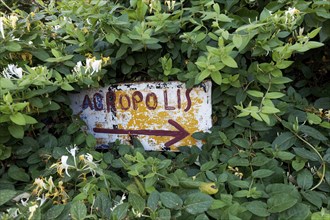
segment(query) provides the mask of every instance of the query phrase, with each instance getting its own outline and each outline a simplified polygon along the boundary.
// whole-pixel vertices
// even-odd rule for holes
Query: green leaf
[[[171,173],[167,175],[165,180],[167,184],[171,185],[169,186],[173,186],[175,187],[179,186],[179,180],[177,176],[173,173]]]
[[[304,168],[305,165],[305,161],[301,159],[297,159],[296,157],[296,159],[292,161],[292,168],[293,166],[294,170],[299,171]]]
[[[134,209],[142,213],[145,207],[145,200],[139,195],[134,193],[130,193],[128,198],[128,202],[131,204]]]
[[[86,143],[88,147],[95,147],[97,143],[97,141],[95,137],[91,134],[88,134],[86,138]]]
[[[281,213],[280,212],[279,219],[292,220],[296,220],[309,219],[307,218],[311,215],[310,208],[308,205],[302,203],[298,203],[289,209]]]
[[[171,220],[171,211],[168,209],[160,209],[158,212],[158,216],[157,220],[159,219],[160,220]]]
[[[22,139],[24,136],[24,128],[22,126],[16,125],[10,125],[9,127],[8,125],[8,130],[10,134],[14,137],[18,139]]]
[[[269,212],[274,213],[278,213],[286,210],[290,208],[295,205],[298,201],[298,199],[291,196],[290,194],[286,193],[280,193],[282,194],[277,194],[270,197],[267,201],[268,208]]]
[[[218,162],[216,161],[211,161],[213,160],[209,161],[203,164],[200,169],[201,171],[205,171],[210,170],[217,166],[218,164]]]
[[[306,159],[313,161],[318,161],[320,159],[317,155],[316,153],[310,151],[300,147],[295,147],[297,148],[293,148],[295,153],[300,157]]]
[[[245,149],[247,149],[251,146],[250,145],[249,141],[245,138],[236,138],[232,140],[233,143]]]
[[[57,205],[55,205],[48,210],[45,215],[45,219],[51,220],[52,219],[56,219],[63,211],[65,207],[65,205],[59,204]]]
[[[109,43],[114,44],[115,40],[116,42],[117,37],[112,33],[106,35],[106,39]]]
[[[270,92],[265,94],[267,95],[265,97],[269,99],[277,99],[282,97],[286,95],[280,92]]]
[[[256,90],[249,90],[247,91],[248,95],[259,98],[262,98],[264,95],[265,94],[261,92]]]
[[[149,196],[147,202],[147,207],[154,211],[158,208],[158,203],[160,199],[160,195],[158,191],[153,191]]]
[[[306,125],[301,125],[300,127],[299,125],[299,130],[304,133],[318,140],[323,141],[325,141],[329,139],[326,137],[320,132],[314,128]]]
[[[307,34],[307,35],[309,38],[313,38],[320,32],[321,28],[321,27],[315,29],[314,30]]]
[[[264,178],[270,176],[274,173],[274,171],[266,169],[260,169],[252,172],[252,177],[255,178]]]
[[[307,119],[309,123],[309,124],[313,125],[314,124],[320,124],[322,121],[322,119],[318,116],[313,113],[307,113]]]
[[[219,85],[223,84],[222,83],[222,76],[220,72],[212,72],[211,75],[212,80]]]
[[[82,220],[86,218],[87,213],[87,209],[85,205],[82,201],[76,201],[78,202],[74,202],[71,206],[70,210],[71,218],[74,220]]]
[[[199,193],[190,194],[186,199],[184,202],[184,206],[186,211],[189,213],[194,215],[202,213],[208,210],[211,206],[213,202],[213,198],[210,196],[206,194],[198,192]]]
[[[227,55],[221,57],[221,61],[227,66],[233,68],[237,68],[238,66],[236,62],[231,56]]]
[[[26,173],[24,169],[20,168],[19,167],[15,165],[11,165],[8,171],[8,176],[13,179],[17,181],[28,182],[30,181],[30,176]]]
[[[267,210],[267,204],[263,202],[259,201],[251,201],[253,202],[249,202],[246,206],[247,210],[254,214],[255,215],[261,217],[266,217],[270,215],[270,214]]]
[[[112,206],[110,198],[105,193],[102,193],[98,194],[95,200],[94,206],[97,211],[102,218],[107,218],[111,213],[111,208]]]
[[[11,121],[18,125],[25,125],[26,123],[25,119],[22,113],[18,112],[15,113],[11,115],[10,116]]]
[[[281,159],[283,161],[288,161],[292,160],[295,156],[296,155],[289,152],[285,151],[279,151],[275,153],[275,157]]]
[[[22,50],[22,49],[21,45],[15,42],[9,42],[5,45],[5,49],[12,52],[18,52]]]
[[[247,159],[238,157],[234,157],[228,160],[228,164],[233,167],[236,166],[249,166],[249,161]]]
[[[26,124],[35,124],[39,122],[34,118],[28,115],[24,115],[26,114],[23,115],[26,122]]]
[[[301,193],[304,198],[312,204],[316,206],[317,208],[321,208],[322,206],[322,199],[321,195],[323,195],[319,192],[313,191],[307,190],[309,191],[302,191]]]
[[[274,142],[272,143],[273,147],[278,148],[280,150],[286,150],[290,148],[290,147],[294,145],[294,144],[297,140],[297,138],[290,132],[285,132],[279,135],[279,136],[275,138]]]
[[[306,190],[311,188],[313,184],[313,177],[311,173],[311,172],[306,169],[303,169],[305,170],[300,171],[297,176],[297,182],[298,184],[301,188]]]
[[[280,112],[280,110],[274,107],[268,106],[264,106],[261,108],[261,112],[265,114],[272,114]]]
[[[238,50],[242,44],[243,40],[241,35],[238,34],[234,34],[233,37],[233,43]]]
[[[11,79],[4,78],[0,78],[0,88],[7,89],[14,89],[16,87],[13,83]]]
[[[211,72],[208,70],[206,69],[204,70],[198,74],[195,82],[197,84],[201,82],[205,79],[210,76]]]
[[[110,219],[113,219],[122,220],[126,218],[128,209],[129,208],[129,204],[128,203],[124,203],[120,205],[119,205],[113,210],[112,215],[114,217]]]
[[[15,190],[3,189],[4,190],[0,190],[0,206],[1,206],[11,200],[17,193]]]
[[[45,61],[48,62],[53,62],[57,63],[64,62],[64,61],[72,59],[74,56],[75,55],[66,55],[66,56],[55,58],[51,57],[46,59]]]
[[[72,91],[75,89],[67,82],[63,82],[61,85],[61,89],[65,90],[66,91]]]
[[[183,203],[182,199],[176,194],[171,192],[163,192],[161,193],[160,194],[160,199],[163,205],[168,208],[171,209],[180,209]]]

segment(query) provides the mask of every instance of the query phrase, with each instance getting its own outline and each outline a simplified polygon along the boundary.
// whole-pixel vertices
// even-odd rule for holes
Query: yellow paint
[[[184,110],[188,104],[185,95],[185,90],[181,90],[181,107],[179,110],[177,104],[170,102],[170,96],[174,96],[177,97],[176,93],[168,93],[169,98],[169,106],[174,106],[176,110],[165,110],[163,99],[163,93],[157,93],[158,103],[156,109],[152,110],[148,109],[146,105],[146,97],[149,91],[141,91],[143,98],[142,102],[137,104],[137,110],[133,110],[132,94],[136,91],[132,90],[117,90],[115,91],[117,99],[116,98],[115,104],[118,118],[125,113],[131,116],[130,119],[118,124],[118,129],[135,130],[176,130],[176,128],[169,124],[167,120],[171,119],[180,124],[184,129],[190,133],[190,135],[182,140],[171,146],[170,145],[171,150],[176,150],[176,147],[185,145],[189,146],[196,145],[196,140],[190,136],[195,132],[199,131],[197,114],[203,101],[197,94],[204,91],[200,88],[192,91],[190,97],[192,102],[190,110],[186,112]],[[161,146],[165,143],[174,138],[169,136],[162,137],[158,136],[148,136],[149,142],[154,142],[156,146]],[[121,106],[119,97],[127,94],[130,98],[130,108],[126,110],[122,109]],[[122,102],[125,109],[129,106],[129,102],[123,97]],[[148,103],[150,107],[155,105],[154,100],[152,100]],[[176,90],[170,90],[175,92]]]

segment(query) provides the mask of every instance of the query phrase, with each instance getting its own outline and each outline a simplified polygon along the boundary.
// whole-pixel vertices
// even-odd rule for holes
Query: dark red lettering
[[[136,110],[137,110],[138,106],[137,104],[143,101],[143,96],[141,92],[139,91],[135,91],[132,96],[133,109]]]
[[[151,92],[152,93],[148,93],[146,97],[146,106],[149,110],[153,110],[156,109],[156,108],[158,104],[158,102],[157,97],[155,93]],[[150,104],[154,103],[153,104],[153,105]]]
[[[177,89],[177,103],[178,109],[181,109],[181,100],[180,89]]]
[[[168,103],[168,97],[167,90],[164,90],[164,96],[165,110],[173,110],[176,108],[173,106],[169,106]]]
[[[99,111],[103,110],[103,96],[99,93],[95,93],[93,97],[93,100],[95,111]]]
[[[91,101],[88,95],[85,95],[82,105],[82,108],[83,110],[89,107],[92,111],[93,110],[93,106]]]
[[[131,104],[129,96],[126,94],[123,95],[122,93],[119,98],[119,102],[121,109],[125,110],[125,111],[129,109]],[[124,105],[123,98],[125,98],[127,103],[127,104],[126,108]]]
[[[109,90],[106,94],[106,100],[107,112],[111,112],[110,111],[114,114],[116,114],[116,108],[115,106],[116,96],[115,92],[109,89]]]
[[[190,110],[191,106],[191,102],[190,93],[192,90],[193,89],[187,89],[185,94],[186,96],[187,101],[187,105],[185,109],[183,110],[186,112]]]

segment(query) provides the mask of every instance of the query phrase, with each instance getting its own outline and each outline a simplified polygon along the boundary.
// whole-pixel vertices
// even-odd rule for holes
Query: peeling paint
[[[169,149],[175,151],[178,146],[189,146],[196,145],[202,147],[202,142],[198,141],[190,136],[195,132],[202,131],[206,132],[212,127],[211,114],[211,81],[206,81],[191,89],[186,89],[185,84],[175,81],[173,82],[161,82],[127,83],[117,84],[102,88],[83,91],[77,94],[70,95],[72,109],[74,114],[80,113],[80,117],[86,122],[88,131],[94,135],[97,139],[97,143],[101,145],[113,142],[118,139],[125,143],[129,142],[129,135],[135,135],[141,142],[146,150],[165,150]]]

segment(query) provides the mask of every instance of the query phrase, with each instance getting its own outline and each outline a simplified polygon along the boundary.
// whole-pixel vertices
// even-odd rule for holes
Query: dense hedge
[[[21,1],[13,0],[0,0],[0,210],[0,219],[129,219],[140,218],[163,219],[330,219],[330,212],[330,141],[330,107],[329,72],[330,2],[321,0],[305,1],[210,0],[186,1],[133,0],[129,1],[87,0],[44,1],[40,0]],[[118,82],[154,80],[180,80],[190,87],[210,78],[213,83],[212,103],[213,109],[213,127],[209,133],[195,133],[192,137],[206,141],[201,150],[196,147],[180,147],[180,152],[145,152],[138,139],[133,139],[133,146],[116,142],[108,149],[95,151],[96,139],[82,129],[84,123],[70,111],[68,96],[71,92]]]

